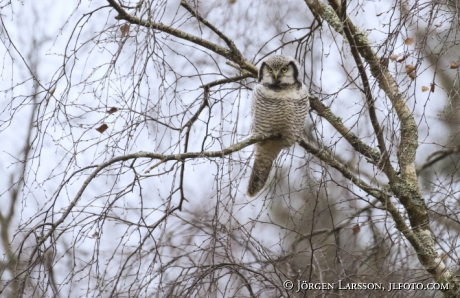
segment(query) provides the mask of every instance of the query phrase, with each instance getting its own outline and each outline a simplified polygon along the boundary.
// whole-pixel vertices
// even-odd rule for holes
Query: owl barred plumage
[[[255,88],[253,94],[253,123],[252,130],[253,134],[262,134],[266,135],[275,134],[281,134],[281,139],[263,141],[255,145],[255,158],[247,192],[249,196],[253,197],[263,188],[269,175],[273,163],[282,149],[290,147],[300,138],[309,108],[308,91],[306,87],[301,81],[299,77],[299,71],[300,67],[297,61],[292,57],[281,55],[274,55],[265,60],[262,64],[259,70],[258,83]]]

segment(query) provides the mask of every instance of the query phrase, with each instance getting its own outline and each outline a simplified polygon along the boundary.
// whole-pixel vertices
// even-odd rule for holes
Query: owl
[[[258,83],[253,92],[253,105],[252,110],[253,116],[252,133],[266,135],[277,134],[282,135],[280,139],[263,141],[255,145],[255,158],[251,174],[247,191],[247,195],[251,197],[255,196],[264,186],[267,180],[273,163],[283,148],[288,148],[294,144],[301,136],[308,111],[309,110],[308,91],[306,87],[300,79],[300,67],[297,61],[293,58],[289,56],[279,55],[274,55],[263,61],[260,67],[258,77]]]

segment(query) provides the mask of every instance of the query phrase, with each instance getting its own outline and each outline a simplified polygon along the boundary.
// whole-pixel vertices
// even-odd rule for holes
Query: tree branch
[[[133,159],[146,158],[158,160],[165,162],[173,160],[176,161],[184,161],[188,159],[205,158],[221,158],[227,155],[229,155],[251,145],[262,141],[280,138],[280,135],[256,135],[258,136],[253,136],[231,146],[222,150],[217,151],[199,152],[189,152],[178,154],[174,154],[166,155],[157,153],[143,152],[134,153],[116,157],[101,164],[94,170],[84,182],[70,204],[59,219],[55,223],[51,224],[51,228],[37,243],[29,258],[29,265],[33,264],[33,257],[39,248],[67,218],[83,194],[85,190],[91,182],[102,170],[115,163],[131,160]],[[177,206],[174,210],[177,210]]]
[[[460,146],[459,148],[458,146],[453,148],[445,150],[441,150],[433,152],[427,159],[427,161],[417,169],[417,174],[430,167],[439,161],[449,156],[450,155],[455,154],[460,152]]]
[[[316,96],[310,95],[309,98],[311,108],[320,116],[327,120],[348,142],[355,150],[371,160],[375,165],[378,165],[381,158],[380,153],[375,149],[366,144],[347,127],[342,123],[342,119],[334,114],[331,110],[322,103]]]
[[[213,25],[201,16],[198,11],[189,6],[185,0],[181,0],[181,1],[180,5],[186,9],[188,11],[199,21],[209,28],[221,38],[227,45],[231,51],[235,51],[241,56],[242,56],[238,49],[235,46],[232,40],[230,39],[225,35],[218,29]]]
[[[201,46],[210,50],[217,54],[238,64],[240,68],[256,75],[257,75],[257,68],[243,57],[239,51],[233,43],[230,44],[234,45],[228,49],[222,47],[209,41],[199,37],[171,27],[158,22],[152,22],[138,18],[126,12],[116,0],[107,0],[110,6],[114,8],[119,14],[116,18],[119,20],[126,20],[127,22],[148,28],[158,30]]]
[[[384,209],[386,209],[392,216],[397,229],[409,240],[414,247],[420,247],[420,244],[416,236],[406,224],[404,219],[399,211],[391,201],[389,194],[379,189],[372,187],[356,176],[344,165],[338,161],[327,151],[323,149],[321,150],[303,140],[298,143],[302,147],[307,151],[341,173],[344,177],[348,179],[358,187],[363,190],[369,195],[374,197],[380,201]]]
[[[242,80],[246,78],[252,77],[256,77],[251,73],[247,73],[242,75],[213,81],[199,87],[205,88],[208,87],[210,88],[219,85],[235,82]]]
[[[396,173],[390,162],[388,151],[387,151],[383,135],[383,131],[379,123],[376,113],[374,104],[375,100],[372,95],[369,80],[365,68],[358,51],[356,43],[347,22],[348,17],[347,15],[346,8],[347,0],[342,0],[341,10],[339,7],[332,7],[335,9],[336,13],[341,19],[345,35],[350,45],[351,52],[357,66],[362,82],[365,96],[369,111],[370,120],[377,138],[378,146],[382,155],[382,160],[381,161],[383,170],[389,178],[391,182],[395,181]],[[335,1],[330,1],[331,5],[335,4]]]
[[[421,194],[415,167],[415,157],[418,146],[418,129],[414,118],[395,80],[387,68],[382,66],[378,57],[370,47],[366,36],[356,28],[348,17],[343,21],[349,29],[356,48],[360,54],[370,66],[370,70],[381,88],[390,100],[401,124],[401,139],[397,154],[398,161],[400,166],[401,176],[389,176],[391,189],[406,209],[415,237],[407,238],[405,232],[401,230],[396,218],[397,227],[406,237],[414,248],[421,263],[437,282],[450,284],[449,289],[442,290],[446,297],[457,297],[460,292],[460,283],[451,270],[447,268],[435,249],[433,238],[429,226],[429,217],[425,202]],[[304,0],[313,13],[323,18],[339,33],[345,35],[342,24],[335,11],[319,1],[314,0]],[[336,11],[341,11],[340,6],[336,0],[328,0]]]

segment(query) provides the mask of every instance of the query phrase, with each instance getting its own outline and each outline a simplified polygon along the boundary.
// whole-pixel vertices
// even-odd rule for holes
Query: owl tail
[[[280,141],[267,141],[262,144],[257,144],[256,149],[255,158],[252,171],[250,178],[248,187],[247,191],[247,195],[251,197],[255,196],[264,186],[270,173],[271,168],[274,161],[277,157],[283,147]]]

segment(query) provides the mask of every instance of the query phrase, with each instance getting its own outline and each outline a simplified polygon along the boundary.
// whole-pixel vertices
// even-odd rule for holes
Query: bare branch
[[[380,153],[375,149],[366,144],[358,137],[348,128],[343,124],[341,118],[337,116],[327,107],[314,95],[310,95],[309,98],[310,104],[312,109],[317,112],[317,114],[327,120],[348,142],[355,150],[371,160],[375,165],[378,165],[381,158]]]
[[[460,152],[460,147],[456,147],[445,150],[441,150],[434,152],[428,157],[426,162],[420,166],[417,170],[417,174],[421,173],[423,171],[428,168],[432,166],[436,163],[453,154]]]
[[[378,142],[378,146],[382,155],[383,160],[379,161],[382,163],[384,171],[393,183],[396,172],[390,162],[388,151],[387,151],[383,135],[383,130],[380,126],[376,113],[374,103],[375,99],[373,98],[368,77],[364,66],[358,51],[358,49],[349,27],[349,22],[347,22],[348,17],[346,12],[347,2],[346,0],[342,0],[340,11],[339,12],[339,7],[333,7],[343,23],[343,29],[346,37],[350,44],[350,48],[361,78],[364,90],[365,97],[368,105],[370,119]],[[330,1],[331,5],[335,5],[336,1]]]
[[[257,73],[257,68],[245,59],[234,45],[231,49],[226,49],[205,39],[198,37],[177,29],[165,25],[161,23],[147,21],[138,18],[128,13],[118,4],[116,0],[107,0],[112,7],[120,14],[116,18],[120,20],[125,20],[132,24],[136,24],[144,27],[161,31],[196,44],[208,49],[238,64],[240,68],[256,75]]]
[[[380,60],[369,45],[366,35],[356,28],[349,18],[345,18],[345,26],[349,32],[349,38],[354,41],[354,47],[370,66],[370,70],[381,88],[390,100],[401,124],[401,139],[397,155],[401,172],[401,179],[390,172],[387,173],[392,191],[400,200],[407,212],[415,237],[407,238],[417,252],[419,259],[428,272],[432,275],[435,281],[450,283],[450,289],[443,291],[447,297],[454,297],[460,290],[460,283],[451,271],[447,269],[445,265],[436,252],[433,239],[429,225],[429,218],[427,209],[419,187],[415,166],[415,157],[418,145],[418,129],[414,118],[395,80],[388,70],[380,64]],[[342,35],[346,34],[343,29],[341,21],[331,9],[319,1],[305,0],[305,2],[314,13],[320,16],[325,20],[338,32]],[[342,10],[336,0],[329,0],[330,5],[340,14]]]
[[[235,82],[251,77],[256,77],[252,74],[246,74],[238,76],[223,79],[217,80],[206,84],[201,86],[199,86],[203,88],[207,87],[211,88],[212,87],[229,83]]]

